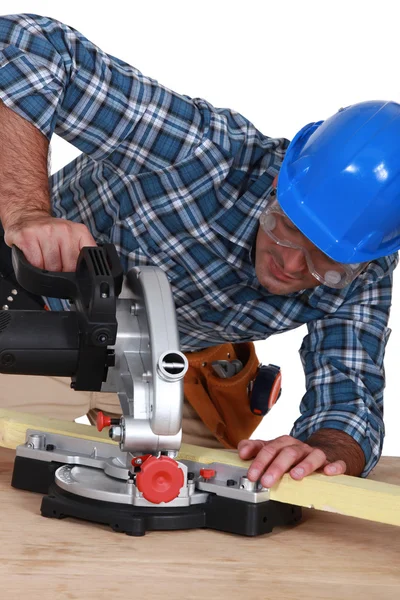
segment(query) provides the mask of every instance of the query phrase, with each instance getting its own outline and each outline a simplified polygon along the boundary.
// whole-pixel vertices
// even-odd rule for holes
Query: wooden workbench
[[[40,517],[41,495],[16,490],[10,487],[14,451],[0,449],[0,536],[0,598],[6,600],[50,600],[123,599],[164,600],[175,599],[282,600],[324,599],[400,600],[400,527],[389,526],[317,511],[304,510],[304,521],[294,528],[276,530],[271,534],[256,538],[245,538],[208,530],[198,530],[174,532],[153,532],[137,538],[115,533],[107,527],[66,519],[62,521]],[[400,485],[400,459],[383,458],[371,478]]]

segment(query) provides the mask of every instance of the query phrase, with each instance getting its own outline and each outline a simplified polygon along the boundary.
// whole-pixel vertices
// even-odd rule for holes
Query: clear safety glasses
[[[339,263],[330,258],[310,242],[295,226],[285,214],[279,205],[274,191],[271,195],[267,205],[260,217],[260,224],[263,230],[273,241],[279,245],[303,251],[310,273],[321,283],[332,288],[342,289],[351,283],[361,272],[367,263],[347,264]]]

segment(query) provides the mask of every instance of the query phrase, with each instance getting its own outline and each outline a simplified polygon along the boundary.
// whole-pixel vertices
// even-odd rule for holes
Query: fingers
[[[248,476],[251,481],[255,481],[261,477],[261,482],[264,487],[270,487],[276,483],[285,473],[290,471],[294,465],[300,464],[303,459],[313,454],[316,449],[312,449],[305,444],[299,442],[283,447],[272,443],[263,447],[250,467]],[[321,464],[318,457],[311,457],[311,463],[316,465],[315,468],[319,468],[326,463],[326,456],[322,452],[323,458]]]
[[[272,476],[272,478],[265,481],[272,483],[275,479],[280,477],[289,467],[293,465],[295,460],[300,460],[304,454],[304,449],[309,447],[289,436],[282,436],[271,441],[254,440],[251,449],[251,457],[255,457],[248,471],[248,476],[251,481],[257,481],[269,466],[266,476]],[[243,451],[249,450],[248,446],[244,446]]]
[[[347,469],[346,463],[344,461],[340,460],[329,464],[325,466],[325,467],[323,471],[326,475],[331,475],[329,476],[336,475],[345,474]]]
[[[295,479],[300,480],[304,477],[324,467],[332,466],[331,474],[340,474],[345,472],[346,466],[342,460],[328,465],[325,453],[321,449],[312,447],[289,436],[284,436],[268,442],[259,440],[245,440],[238,445],[240,458],[254,458],[248,471],[248,477],[250,481],[260,480],[263,487],[272,487],[287,471]],[[329,474],[329,469],[325,472]]]
[[[60,240],[60,249],[62,269],[65,272],[75,272],[80,250],[84,247],[97,245],[90,232],[85,225],[71,222],[67,222],[69,229],[69,236],[63,236]]]
[[[58,238],[60,254],[60,266],[58,270],[61,270],[65,272],[75,272],[80,250],[84,247],[89,246],[95,246],[96,243],[86,226],[81,224],[67,222],[63,221],[67,224],[68,229]]]
[[[41,248],[38,239],[33,239],[25,241],[24,239],[19,240],[17,239],[16,241],[11,243],[10,246],[15,244],[24,254],[27,259],[34,267],[42,269],[45,268],[44,264],[44,260]]]
[[[240,441],[238,447],[239,457],[245,460],[255,457],[266,445],[270,445],[272,444],[274,448],[279,449],[287,445],[291,444],[296,440],[289,436],[285,435],[279,437],[274,440],[270,441],[260,440],[253,440],[249,439]]]
[[[81,225],[81,236],[79,242],[79,246],[81,250],[83,247],[92,246],[96,246],[97,244],[87,227],[83,225]]]
[[[253,482],[260,480],[262,485],[267,488],[273,486],[288,471],[293,479],[300,480],[310,474],[323,468],[323,472],[327,475],[337,475],[346,473],[346,464],[342,459],[329,463],[323,449],[310,446],[290,436],[282,436],[271,441],[255,440],[244,440],[239,443],[238,448],[239,455],[243,460],[254,458],[249,468],[247,476]]]
[[[85,246],[95,246],[96,242],[85,225],[47,216],[41,216],[37,218],[33,218],[19,226],[5,232],[5,241],[9,246],[16,245],[22,250],[26,258],[33,266],[51,271],[58,271],[71,272],[76,270],[76,265],[80,250]]]
[[[238,445],[238,449],[239,457],[243,460],[247,460],[251,458],[255,457],[262,448],[266,442],[264,442],[261,440],[251,440],[247,439],[249,440],[244,440],[240,441]]]
[[[66,272],[75,272],[80,249],[79,243],[75,244],[68,238],[64,237],[59,240],[59,248],[60,264],[57,269],[48,269],[51,270],[56,270]]]
[[[305,459],[298,463],[290,472],[293,479],[300,480],[324,466],[326,465],[327,461],[325,453],[321,449],[317,448],[311,448]]]
[[[42,253],[44,266],[43,268],[49,271],[63,271],[63,258],[61,254],[62,239],[60,240],[56,233],[49,230],[47,235],[42,235],[38,238]]]
[[[79,253],[82,247],[89,245],[96,245],[94,240],[85,225],[59,219],[52,219],[47,228],[47,231],[42,228],[40,232],[40,242],[46,270],[52,271],[75,272]],[[45,233],[49,235],[42,235]]]

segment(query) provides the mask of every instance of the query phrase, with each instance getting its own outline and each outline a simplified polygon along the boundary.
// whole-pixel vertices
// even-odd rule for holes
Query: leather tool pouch
[[[184,390],[185,398],[191,405],[204,423],[217,439],[227,448],[236,448],[240,440],[249,438],[263,418],[254,414],[250,411],[249,390],[258,372],[259,364],[253,342],[235,344],[228,343],[196,352],[186,354],[189,362],[189,368],[184,380]],[[211,365],[213,361],[239,359],[243,364],[243,369],[234,376],[224,379],[218,376],[214,371]]]

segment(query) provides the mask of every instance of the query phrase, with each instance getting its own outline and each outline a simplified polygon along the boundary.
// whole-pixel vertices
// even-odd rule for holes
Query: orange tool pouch
[[[189,367],[184,380],[184,393],[185,397],[214,436],[227,448],[236,448],[240,440],[249,438],[263,418],[252,412],[250,406],[250,392],[259,370],[259,363],[253,342],[236,344],[229,343],[195,352],[186,354],[189,363]],[[214,371],[211,364],[214,361],[239,359],[243,364],[243,368],[235,375],[225,379],[218,376]]]

